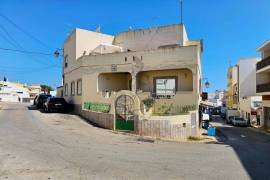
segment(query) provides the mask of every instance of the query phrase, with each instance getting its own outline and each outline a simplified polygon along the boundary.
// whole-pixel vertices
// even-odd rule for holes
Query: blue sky
[[[100,23],[101,27],[101,31],[112,35],[122,31],[127,31],[130,25],[134,29],[154,26],[175,24],[180,22],[179,0],[104,0],[100,1],[78,0],[45,0],[0,0],[0,12],[9,18],[26,31],[44,43],[44,44],[39,43],[26,35],[20,31],[6,20],[0,17],[0,48],[12,48],[19,47],[26,50],[52,53],[57,48],[61,48],[64,41],[68,34],[76,27],[94,30]],[[257,47],[270,38],[270,25],[269,21],[270,13],[270,0],[184,0],[184,22],[190,39],[203,39],[204,43],[204,51],[202,60],[203,72],[203,76],[208,78],[210,83],[210,91],[226,88],[226,74],[229,63],[234,64],[242,57],[255,57],[260,55],[256,50]],[[58,86],[61,81],[61,61],[52,56],[28,55],[0,50],[0,77],[7,76],[10,80],[28,83],[38,83],[47,84],[53,86]]]

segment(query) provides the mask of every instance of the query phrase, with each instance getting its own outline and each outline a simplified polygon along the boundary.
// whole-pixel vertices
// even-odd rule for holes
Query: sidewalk
[[[270,129],[266,130],[264,128],[258,127],[248,127],[248,129],[249,129],[256,132],[268,135],[270,135]]]

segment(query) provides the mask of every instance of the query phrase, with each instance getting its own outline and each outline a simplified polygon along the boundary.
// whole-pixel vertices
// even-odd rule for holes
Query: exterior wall
[[[89,31],[77,28],[76,31],[76,59],[80,58],[80,57],[85,55],[89,55],[89,53],[101,44],[104,43],[112,44],[113,40],[114,40],[114,36],[109,35],[96,32]],[[89,43],[90,42],[92,43]]]
[[[191,71],[187,69],[180,69],[176,70],[162,70],[152,71],[140,72],[137,76],[137,87],[143,91],[144,92],[152,92],[154,91],[153,86],[154,88],[154,84],[153,79],[156,77],[177,77],[177,91],[193,91],[193,76],[192,71]]]
[[[239,98],[247,97],[248,96],[252,96],[256,95],[256,65],[259,60],[258,58],[248,58],[246,59],[240,59],[239,64],[238,62],[239,70]]]
[[[174,25],[172,26],[165,26],[154,28],[150,28],[139,30],[134,30],[136,31],[131,30],[127,32],[123,32],[119,34],[115,37],[114,44],[122,47],[125,49],[129,49],[133,51],[151,50],[158,49],[158,47],[166,45],[170,45],[177,44],[181,46],[183,46],[185,41],[187,40],[187,36],[183,25]]]
[[[148,71],[153,70],[175,69],[176,67],[183,68],[188,68],[192,70],[193,79],[193,83],[194,95],[195,99],[199,99],[199,80],[201,76],[197,66],[196,47],[193,46],[189,47],[185,47],[168,50],[159,50],[147,52],[140,52],[115,54],[111,54],[96,56],[87,56],[82,58],[77,61],[82,63],[82,67],[76,70],[66,74],[66,78],[66,82],[70,82],[67,77],[74,77],[78,75],[83,74],[83,92],[92,92],[90,93],[83,93],[83,97],[84,101],[110,102],[110,99],[107,99],[101,96],[97,89],[97,83],[98,77],[100,73],[111,73],[111,64],[117,64],[117,72],[130,72],[130,74],[134,74],[135,68],[139,68],[139,72],[146,70]],[[143,59],[140,64],[132,63],[132,55],[137,56],[137,57],[141,55]],[[125,57],[129,60],[125,63]],[[171,61],[167,61],[168,58]]]
[[[105,74],[100,74],[98,77],[98,92],[102,92],[109,91],[107,92],[116,91],[125,90],[129,90],[129,80],[131,80],[131,74],[129,73],[103,73]]]
[[[256,75],[256,84],[258,85],[268,83],[270,82],[270,72],[266,71],[258,73]]]
[[[159,117],[161,119],[154,119],[156,120],[150,119],[145,119],[137,121],[135,121],[135,125],[136,133],[142,136],[149,136],[157,138],[170,139],[176,140],[183,139],[184,139],[190,136],[197,136],[198,134],[199,129],[198,114],[197,112],[191,112],[188,116],[188,120],[183,122],[181,119],[184,119],[180,116],[178,116],[178,121],[174,122],[165,118]]]
[[[268,57],[270,57],[270,49],[263,51],[262,55],[262,59],[264,59]]]

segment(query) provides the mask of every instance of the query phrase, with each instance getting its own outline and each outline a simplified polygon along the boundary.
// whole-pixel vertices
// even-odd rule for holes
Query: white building
[[[254,121],[256,122],[257,114],[257,109],[259,108],[262,101],[262,97],[256,95],[256,66],[257,62],[261,59],[257,58],[243,58],[239,60],[238,67],[238,90],[239,88],[238,94],[239,104],[238,106],[242,117],[251,122]]]
[[[224,91],[218,90],[217,90],[213,93],[209,93],[208,96],[208,101],[214,104],[214,106],[221,106],[223,105]]]
[[[23,102],[24,99],[29,98],[30,98],[29,90],[21,85],[22,84],[16,83],[5,81],[0,81],[0,101],[7,102]]]

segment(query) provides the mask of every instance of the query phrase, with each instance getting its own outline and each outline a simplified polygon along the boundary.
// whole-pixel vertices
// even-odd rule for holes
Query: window
[[[71,95],[74,96],[75,94],[75,82],[71,82]]]
[[[77,95],[82,95],[82,80],[80,79],[78,80],[77,81]]]
[[[154,82],[155,86],[154,89],[155,87],[155,92],[156,96],[168,96],[175,95],[177,84],[176,86],[177,82],[177,78],[175,77],[167,77],[169,78],[165,77],[161,77],[159,78],[155,78]]]
[[[64,60],[64,67],[67,68],[68,66],[68,55],[65,55]]]
[[[65,84],[64,90],[65,92],[65,96],[68,96],[68,84]]]

